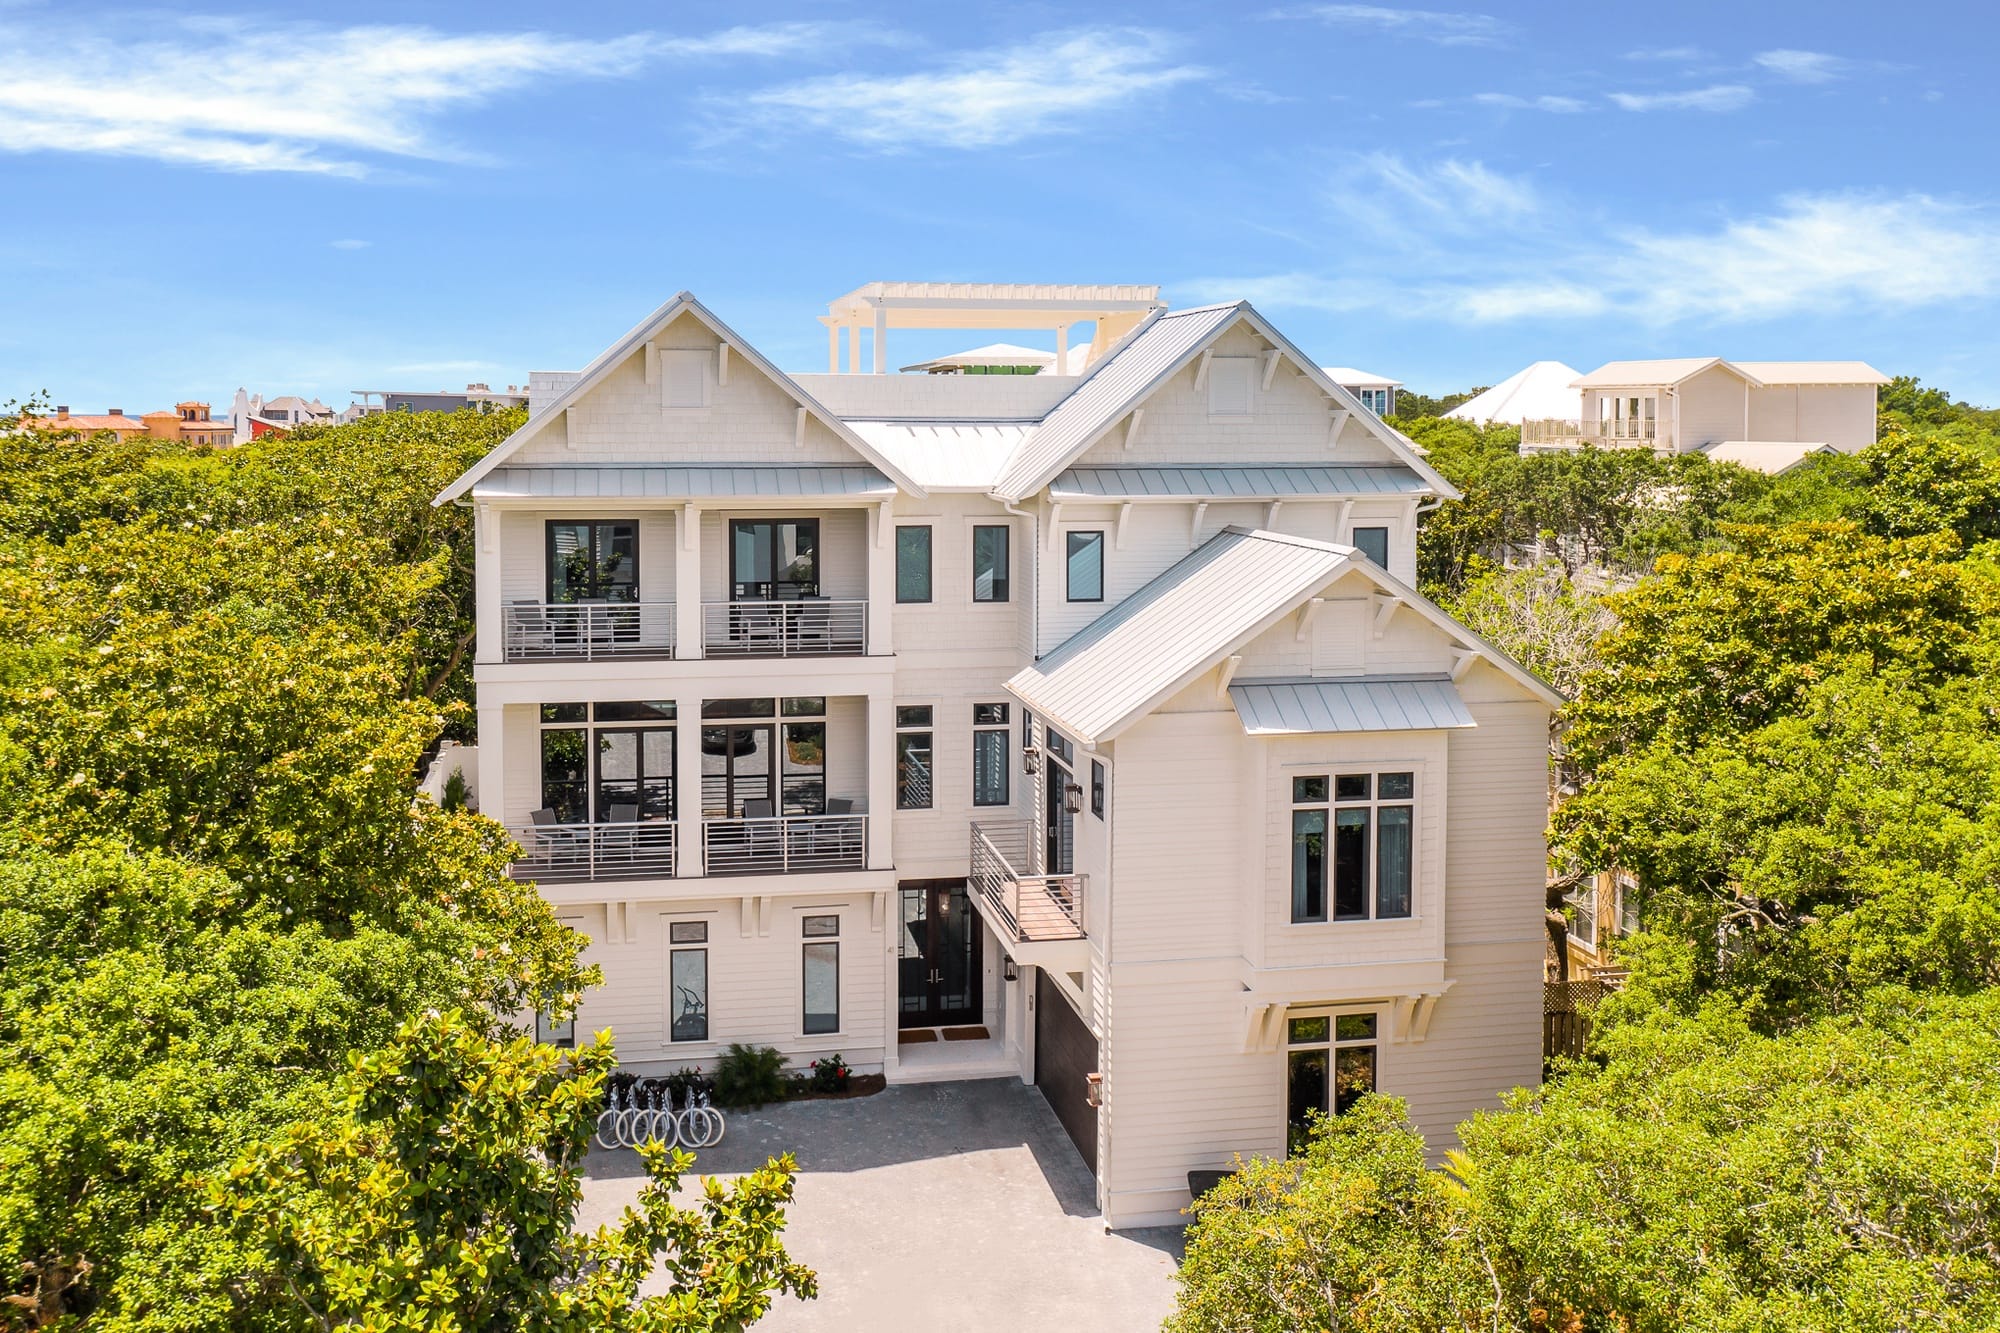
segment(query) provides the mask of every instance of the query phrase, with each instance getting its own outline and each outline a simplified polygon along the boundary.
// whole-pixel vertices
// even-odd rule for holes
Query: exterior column
[[[1059,324],[1056,328],[1056,362],[1052,373],[1059,375],[1067,373],[1068,331],[1068,324]]]
[[[494,663],[502,661],[504,653],[504,615],[501,560],[499,537],[500,514],[487,503],[478,503],[475,509],[475,534],[476,550],[475,573],[475,663]]]
[[[840,332],[838,324],[828,323],[829,341],[829,374],[839,373]]]
[[[698,877],[705,873],[702,848],[702,757],[700,747],[702,698],[697,694],[680,693],[676,697],[675,767],[676,829],[675,877]]]
[[[868,574],[867,651],[870,656],[886,656],[893,653],[893,622],[896,590],[895,579],[895,528],[891,501],[884,501],[869,510]]]
[[[701,602],[702,581],[700,528],[701,512],[697,505],[682,505],[675,521],[677,550],[675,561],[675,658],[680,659],[697,659],[703,657],[703,614]]]
[[[477,771],[478,800],[480,812],[497,821],[505,821],[504,709],[497,705],[483,705],[477,708],[478,746]]]
[[[866,717],[866,775],[868,795],[868,866],[872,869],[890,869],[893,865],[893,814],[896,804],[894,699],[885,686],[880,692],[872,692],[867,696]]]
[[[877,304],[875,311],[874,333],[872,345],[873,353],[873,372],[878,375],[886,373],[886,350],[887,318],[886,307]]]
[[[858,323],[849,323],[848,328],[848,373],[860,373],[861,368],[860,351],[860,332]]]

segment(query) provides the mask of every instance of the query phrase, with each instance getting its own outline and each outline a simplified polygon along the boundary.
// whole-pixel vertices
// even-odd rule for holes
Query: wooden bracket
[[[1345,534],[1337,540],[1345,540],[1346,544],[1352,545],[1349,523],[1354,505],[1354,500],[1348,499],[1339,502],[1335,530],[1336,534]]]
[[[1203,388],[1213,354],[1213,347],[1203,350],[1196,364],[1193,382],[1193,387],[1196,392],[1200,392]]]
[[[1337,448],[1341,434],[1351,415],[1348,409],[1341,407],[1336,407],[1329,411],[1330,425],[1328,444],[1329,449]]]
[[[1128,419],[1127,426],[1123,439],[1123,447],[1128,450],[1132,448],[1139,433],[1145,413],[1144,407],[1134,408]]]
[[[1430,993],[1422,996],[1418,999],[1411,1027],[1410,1040],[1414,1043],[1421,1043],[1426,1039],[1428,1030],[1437,1002],[1441,998],[1440,994]]]
[[[1242,654],[1233,654],[1224,658],[1219,667],[1217,690],[1217,701],[1224,700],[1235,675],[1240,668],[1244,659]]]
[[[1483,654],[1477,649],[1459,647],[1453,649],[1453,664],[1450,671],[1451,680],[1455,683],[1460,681],[1475,662],[1479,661]]]
[[[1128,501],[1120,505],[1116,522],[1114,541],[1117,549],[1124,549],[1126,545],[1128,522],[1134,506],[1132,502]]]
[[[1283,356],[1282,350],[1272,349],[1264,354],[1265,361],[1260,388],[1265,391],[1269,390]]]
[[[1267,510],[1264,525],[1266,529],[1275,529],[1277,518],[1284,502],[1280,500],[1270,500],[1267,505]]]
[[[1197,503],[1193,507],[1189,541],[1192,547],[1198,537],[1208,504],[1205,500]]]
[[[1377,594],[1375,611],[1372,628],[1373,638],[1378,640],[1383,637],[1387,627],[1396,610],[1403,605],[1402,598],[1381,594]]]
[[[566,449],[574,450],[579,447],[579,434],[577,428],[578,422],[574,406],[564,408],[565,444]]]
[[[728,382],[730,355],[730,344],[725,341],[718,344],[718,387],[726,386]]]
[[[801,406],[796,409],[794,445],[796,449],[803,449],[806,439],[806,429],[808,418],[808,411],[805,407]]]
[[[1316,597],[1310,599],[1301,607],[1295,635],[1295,642],[1304,642],[1312,624],[1324,603],[1324,599]]]
[[[1057,535],[1062,504],[1053,502],[1049,505],[1049,515],[1047,525],[1047,546],[1049,551],[1053,552],[1056,548]]]

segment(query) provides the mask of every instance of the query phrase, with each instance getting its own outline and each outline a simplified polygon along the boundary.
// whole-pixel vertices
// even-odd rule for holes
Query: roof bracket
[[[1199,501],[1193,507],[1189,540],[1192,547],[1198,537],[1208,504],[1208,501]]]
[[[730,352],[730,344],[725,340],[718,343],[718,387],[725,387],[728,383]]]
[[[806,441],[806,428],[809,414],[807,408],[801,406],[796,409],[794,446],[798,449],[803,449]]]
[[[1275,499],[1268,502],[1265,520],[1263,526],[1267,529],[1275,529],[1277,518],[1284,502]]]
[[[1378,593],[1372,627],[1373,637],[1378,640],[1382,638],[1390,621],[1397,609],[1403,605],[1402,598]]]
[[[1062,504],[1053,502],[1049,505],[1049,515],[1047,527],[1047,546],[1052,553],[1055,549]]]
[[[579,433],[577,428],[578,424],[574,407],[564,408],[565,447],[571,451],[579,448]]]
[[[1196,392],[1202,391],[1213,354],[1213,347],[1208,347],[1203,350],[1196,364],[1193,382],[1193,387]]]
[[[1323,598],[1314,597],[1307,601],[1301,608],[1294,642],[1304,642],[1312,624],[1324,602]]]
[[[1335,540],[1351,545],[1349,523],[1354,503],[1350,498],[1339,502],[1336,519]]]
[[[1233,654],[1224,658],[1220,664],[1219,669],[1216,696],[1219,701],[1225,699],[1234,676],[1241,666],[1244,659],[1242,654]]]
[[[1131,449],[1139,432],[1145,413],[1145,409],[1140,407],[1134,409],[1130,415],[1123,441],[1123,448]]]
[[[1269,391],[1279,365],[1283,357],[1282,349],[1274,349],[1267,351],[1264,355],[1265,362],[1261,382],[1261,390]]]
[[[1450,672],[1450,678],[1455,683],[1459,682],[1474,663],[1480,660],[1482,653],[1477,649],[1462,647],[1456,647],[1452,650],[1453,662]]]
[[[1421,1043],[1425,1040],[1437,1001],[1442,997],[1437,993],[1428,993],[1419,997],[1410,1029],[1410,1042]]]
[[[642,348],[644,359],[644,380],[649,385],[658,382],[660,363],[659,349],[654,342],[648,341]]]
[[[1343,430],[1351,415],[1350,411],[1343,407],[1334,407],[1329,411],[1330,425],[1328,448],[1337,448]]]
[[[1128,501],[1120,505],[1116,522],[1114,541],[1117,549],[1124,549],[1126,545],[1126,539],[1129,519],[1134,508],[1133,502]]]

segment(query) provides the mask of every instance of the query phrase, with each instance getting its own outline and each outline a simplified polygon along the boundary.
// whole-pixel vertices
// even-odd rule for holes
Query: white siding
[[[1717,365],[1685,381],[1678,389],[1679,432],[1675,447],[1681,452],[1691,451],[1713,442],[1745,438],[1745,381]],[[1663,399],[1662,412],[1667,415],[1672,409]]]
[[[1800,386],[1799,391],[1799,433],[1786,439],[1824,442],[1844,453],[1855,453],[1874,441],[1876,426],[1877,398],[1874,385],[1859,386]]]
[[[546,524],[551,521],[580,521],[635,518],[640,524],[639,553],[639,588],[642,601],[670,601],[674,599],[677,512],[641,502],[606,508],[606,502],[590,501],[586,509],[504,510],[499,513],[503,601],[543,601],[547,596]]]

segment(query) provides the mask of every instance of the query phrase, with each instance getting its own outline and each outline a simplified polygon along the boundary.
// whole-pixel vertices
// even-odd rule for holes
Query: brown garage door
[[[1097,1109],[1089,1105],[1087,1075],[1098,1070],[1098,1047],[1091,1032],[1044,971],[1037,970],[1035,1081],[1094,1175],[1097,1152]]]

